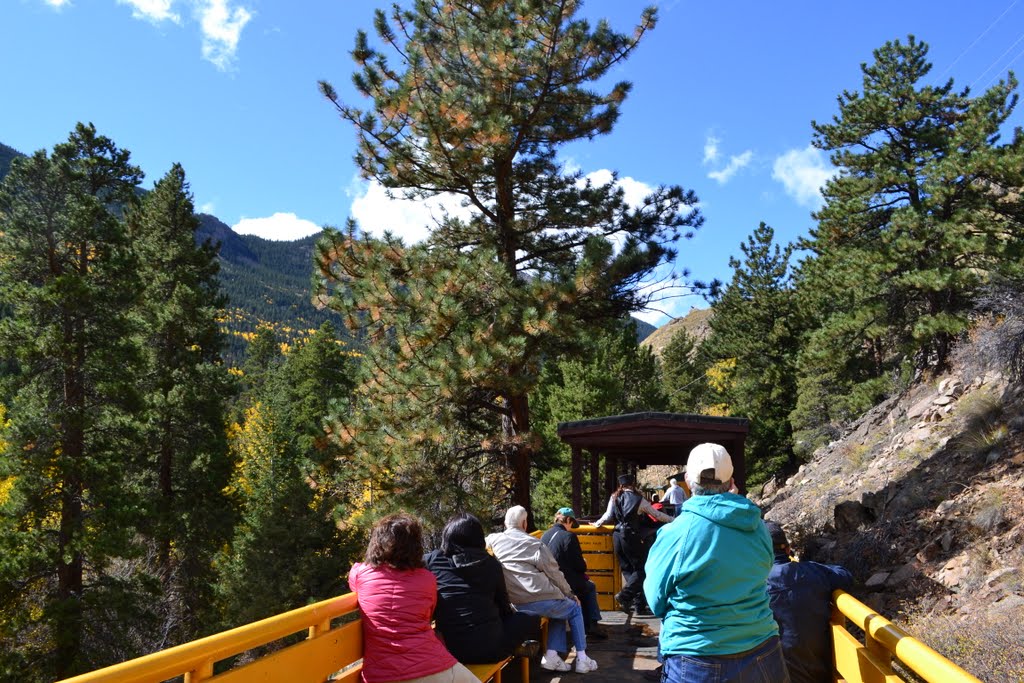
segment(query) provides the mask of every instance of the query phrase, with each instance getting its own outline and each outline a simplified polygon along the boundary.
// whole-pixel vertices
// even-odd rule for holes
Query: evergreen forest
[[[789,474],[876,402],[948,364],[952,346],[979,316],[998,316],[1024,289],[1024,133],[1003,128],[1018,99],[1012,73],[985,91],[926,83],[929,45],[911,36],[894,39],[866,56],[860,88],[839,93],[833,119],[808,125],[838,171],[825,185],[814,229],[794,244],[778,244],[772,225],[751,226],[725,282],[694,282],[714,311],[706,339],[680,332],[657,357],[630,316],[653,302],[647,283],[663,266],[686,262],[685,241],[704,225],[697,196],[681,185],[660,185],[639,204],[630,204],[618,183],[589,181],[559,155],[565,145],[610,134],[628,110],[629,83],[608,80],[658,23],[655,9],[639,12],[635,31],[591,24],[555,3],[499,1],[482,17],[458,3],[418,1],[378,14],[371,34],[358,32],[351,55],[359,102],[345,102],[329,82],[318,84],[326,103],[357,136],[359,173],[412,200],[453,192],[474,210],[470,219],[441,216],[423,243],[366,235],[353,220],[298,242],[278,243],[235,234],[215,217],[197,213],[185,168],[174,164],[149,191],[140,191],[144,173],[109,132],[82,122],[51,148],[25,156],[0,146],[0,436],[0,678],[52,682],[345,592],[347,571],[363,553],[367,529],[380,515],[402,509],[418,514],[434,537],[452,513],[465,510],[497,522],[511,503],[525,504],[539,527],[566,501],[569,454],[555,435],[558,422],[643,410],[750,417],[747,488]]]

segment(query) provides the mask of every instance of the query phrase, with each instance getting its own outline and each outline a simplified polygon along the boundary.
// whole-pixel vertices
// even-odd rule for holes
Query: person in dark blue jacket
[[[771,608],[779,627],[784,656],[792,683],[831,683],[833,679],[832,647],[829,626],[831,610],[831,593],[837,589],[847,589],[853,582],[852,574],[843,567],[808,561],[793,562],[790,557],[791,547],[783,529],[778,523],[767,521],[766,525],[771,536],[774,550],[774,563],[767,580]]]

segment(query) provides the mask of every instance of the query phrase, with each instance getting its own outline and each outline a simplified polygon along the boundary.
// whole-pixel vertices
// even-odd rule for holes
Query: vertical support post
[[[311,639],[330,630],[330,620],[328,619],[320,622],[309,627],[307,639]]]
[[[573,444],[571,452],[571,497],[573,510],[579,515],[582,508],[582,456],[581,447]]]
[[[838,607],[833,596],[831,600],[831,608],[830,623],[833,627],[837,627],[846,630],[846,617]],[[837,669],[839,665],[836,647],[832,647],[832,667],[833,675],[832,680],[836,683],[840,683],[841,679]],[[832,641],[834,644],[836,638],[834,630],[830,630]]]
[[[616,458],[615,458],[606,453],[605,458],[605,493],[606,497],[611,495],[611,493],[615,490],[617,478],[617,472],[616,472],[618,463]]]
[[[893,674],[892,665],[892,653],[883,644],[873,637],[870,626],[871,621],[880,615],[874,614],[869,616],[863,626],[865,647],[877,658],[879,664],[885,667],[882,672],[887,675]]]
[[[734,442],[733,449],[729,452],[732,456],[734,467],[734,475],[735,483],[741,494],[745,495],[747,491],[745,483],[746,479],[745,452],[745,438],[741,437]]]
[[[590,515],[599,515],[603,513],[600,503],[600,481],[599,456],[597,451],[592,450],[590,453],[590,471],[591,475],[590,486]]]
[[[207,660],[201,664],[195,669],[185,674],[184,679],[184,683],[198,683],[213,677],[214,660]]]

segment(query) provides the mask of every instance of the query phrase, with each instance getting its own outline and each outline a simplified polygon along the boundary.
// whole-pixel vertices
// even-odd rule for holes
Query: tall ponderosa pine
[[[134,534],[144,505],[139,485],[138,406],[139,351],[130,313],[139,289],[134,259],[119,211],[133,202],[142,173],[129,163],[129,154],[90,126],[79,124],[65,143],[15,162],[0,195],[0,295],[11,314],[0,323],[0,356],[17,359],[17,374],[7,378],[10,422],[0,469],[0,480],[14,481],[0,512],[0,641],[0,660],[7,676],[21,678],[30,672],[40,680],[58,678],[102,663],[103,649],[89,639],[123,608],[133,608],[132,590],[110,571],[111,561],[136,555]]]
[[[210,605],[213,555],[231,538],[232,510],[223,492],[232,472],[225,435],[225,405],[232,388],[220,355],[224,341],[216,320],[227,299],[219,291],[217,249],[208,243],[197,246],[194,235],[199,226],[183,168],[176,164],[143,199],[140,210],[130,213],[128,223],[143,282],[140,313],[143,319],[146,373],[140,385],[144,393],[145,439],[154,512],[148,532],[156,545],[159,569],[179,629],[171,639],[176,641],[195,633],[196,624],[179,623],[200,618],[202,610]]]
[[[790,244],[783,248],[774,242],[774,230],[762,222],[740,247],[744,259],[730,258],[729,264],[733,271],[732,279],[720,293],[710,298],[715,315],[710,319],[711,332],[700,348],[700,353],[707,363],[723,369],[728,374],[718,384],[721,388],[715,401],[728,406],[730,414],[752,418],[751,430],[747,444],[748,484],[757,484],[787,463],[791,466],[795,464],[789,416],[796,402],[796,359],[799,348],[800,327],[794,291],[790,281],[790,259],[793,248]]]
[[[555,156],[559,146],[610,132],[631,85],[621,82],[602,92],[593,86],[628,56],[655,21],[655,11],[646,9],[633,35],[618,34],[603,21],[593,28],[577,17],[579,1],[506,0],[464,3],[417,0],[410,11],[378,12],[374,26],[381,42],[398,61],[393,64],[359,32],[353,56],[361,70],[352,77],[359,93],[373,100],[368,112],[341,102],[330,84],[320,84],[342,116],[356,126],[360,146],[356,159],[364,177],[411,197],[455,194],[473,214],[467,221],[445,215],[423,245],[409,246],[390,236],[375,240],[358,234],[352,225],[346,234],[330,233],[318,249],[324,295],[367,343],[367,377],[358,391],[356,419],[344,431],[374,463],[363,460],[377,480],[395,477],[407,456],[443,445],[482,456],[500,456],[511,467],[513,500],[529,507],[529,464],[533,445],[527,396],[537,380],[542,358],[558,356],[595,325],[645,306],[649,295],[637,286],[654,268],[673,257],[672,244],[680,232],[700,225],[695,196],[677,187],[662,187],[632,208],[615,182],[594,183],[564,169]],[[463,444],[446,444],[447,426],[471,424]]]
[[[938,86],[924,83],[931,69],[927,45],[912,38],[891,42],[874,51],[874,63],[862,65],[862,92],[844,91],[839,97],[839,112],[830,123],[814,123],[814,145],[829,152],[840,173],[824,186],[825,206],[816,215],[819,223],[803,246],[815,254],[801,269],[801,292],[822,323],[810,339],[804,364],[801,403],[825,398],[824,406],[804,405],[799,414],[825,422],[845,419],[871,405],[887,387],[886,374],[895,372],[905,360],[918,368],[945,365],[952,339],[966,329],[968,312],[979,289],[993,274],[1019,268],[1024,240],[1020,187],[1024,184],[1024,143],[1019,134],[1012,145],[999,145],[1000,129],[1016,105],[1016,79],[1011,75],[975,98],[966,89],[954,92],[952,79]],[[813,385],[817,376],[833,386],[827,391]]]

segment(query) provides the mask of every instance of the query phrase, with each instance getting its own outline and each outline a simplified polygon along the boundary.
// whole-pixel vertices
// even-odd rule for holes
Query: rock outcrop
[[[765,487],[759,502],[766,510],[766,517],[784,524],[805,558],[844,564],[858,577],[857,595],[884,614],[966,612],[977,609],[1016,610],[1024,617],[1024,391],[996,372],[975,376],[949,375],[916,385],[870,410],[840,439],[817,450],[812,459],[782,485]]]

